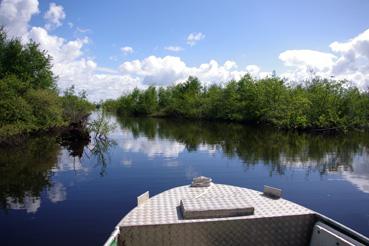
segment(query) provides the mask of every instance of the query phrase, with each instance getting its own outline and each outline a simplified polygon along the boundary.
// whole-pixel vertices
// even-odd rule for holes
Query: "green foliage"
[[[298,86],[289,86],[281,79],[275,76],[257,80],[247,74],[238,81],[231,81],[223,86],[213,85],[209,87],[203,87],[197,78],[189,77],[187,81],[167,88],[158,88],[158,94],[153,86],[143,91],[136,89],[131,93],[121,97],[115,101],[111,100],[103,104],[119,114],[132,115],[163,116],[186,118],[223,120],[230,121],[247,122],[255,124],[267,124],[286,129],[335,129],[345,131],[351,128],[367,128],[369,124],[369,94],[349,85],[347,81],[339,81],[316,78]]]
[[[102,105],[102,109],[107,112],[115,112],[118,106],[118,102],[117,100],[109,99],[105,101],[104,101]]]
[[[30,89],[27,93],[25,97],[28,103],[32,108],[31,112],[34,117],[34,122],[33,122],[37,129],[46,129],[63,125],[62,110],[60,100],[56,93],[52,92],[54,91],[39,89],[41,90],[36,90]]]
[[[86,99],[85,92],[78,96],[74,95],[74,91],[68,91],[64,97],[59,97],[56,90],[55,79],[51,70],[51,57],[46,54],[45,51],[40,50],[38,44],[31,42],[27,44],[23,44],[17,39],[8,40],[6,34],[0,27],[0,142],[12,136],[42,130],[58,127],[74,122],[87,114],[93,107]]]
[[[86,93],[83,91],[77,95],[75,91],[74,86],[71,86],[71,87],[64,91],[64,96],[61,98],[63,111],[63,116],[66,121],[72,123],[77,123],[81,121],[94,109],[94,105],[87,101],[86,97]]]
[[[51,57],[46,54],[46,52],[39,49],[39,45],[33,42],[23,45],[20,40],[17,39],[7,40],[5,32],[1,29],[0,32],[0,80],[9,75],[15,75],[22,81],[28,84],[28,86],[34,89],[56,89],[53,75],[51,71],[51,65],[50,63]]]
[[[106,116],[105,112],[101,111],[99,111],[96,116],[96,119],[95,119],[90,122],[89,121],[88,127],[89,131],[93,133],[95,139],[107,139],[110,132],[114,130],[115,126],[115,125],[110,122]]]

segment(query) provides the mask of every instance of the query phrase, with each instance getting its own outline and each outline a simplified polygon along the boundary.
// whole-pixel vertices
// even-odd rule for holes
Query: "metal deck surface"
[[[299,205],[281,198],[279,199],[273,199],[265,196],[260,192],[245,188],[228,185],[218,184],[212,184],[208,187],[192,187],[188,185],[174,188],[161,193],[151,198],[141,205],[133,209],[130,213],[125,216],[119,224],[120,227],[124,227],[148,225],[156,225],[203,222],[237,220],[246,220],[258,218],[264,218],[314,214],[316,212]],[[249,205],[254,207],[254,214],[252,215],[234,217],[218,218],[196,219],[184,219],[179,208],[181,199],[194,199],[201,198],[209,198],[213,203],[228,201],[223,198],[229,198],[228,200],[233,203],[240,201],[241,204],[246,201]]]

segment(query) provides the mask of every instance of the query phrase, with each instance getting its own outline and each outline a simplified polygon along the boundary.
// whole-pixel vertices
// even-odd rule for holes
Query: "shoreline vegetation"
[[[51,70],[51,57],[44,51],[40,50],[39,45],[33,42],[24,44],[18,39],[8,39],[4,30],[0,28],[0,144],[5,145],[21,143],[31,135],[37,135],[41,133],[54,132],[64,132],[72,130],[81,130],[82,133],[86,126],[86,121],[89,114],[96,107],[92,103],[88,102],[85,92],[76,94],[73,86],[63,92],[61,97],[56,85],[56,79]]]
[[[313,130],[322,131],[331,130],[344,132],[353,129],[368,129],[369,123],[369,90],[363,91],[353,86],[349,82],[330,79],[314,78],[305,82],[301,85],[291,86],[281,78],[274,76],[258,79],[247,74],[239,80],[220,85],[204,86],[198,78],[190,76],[185,82],[167,87],[159,87],[151,86],[144,90],[135,89],[131,92],[123,95],[115,100],[105,100],[101,105],[103,110],[122,116],[163,117],[201,120],[238,122],[253,125],[266,125],[276,127],[280,129]],[[5,31],[0,26],[0,145],[19,144],[30,136],[49,133],[72,134],[71,138],[90,138],[90,130],[87,121],[89,114],[100,105],[96,105],[88,101],[85,92],[76,93],[73,85],[62,93],[57,89],[56,78],[51,71],[51,63],[52,57],[39,48],[38,44],[32,41],[25,44],[18,39],[9,39]]]
[[[369,92],[360,90],[346,81],[341,81],[330,79],[314,78],[296,86],[291,86],[282,79],[275,76],[257,79],[247,74],[238,81],[231,81],[223,85],[204,86],[196,77],[190,77],[183,83],[164,88],[151,86],[144,90],[135,89],[131,93],[123,95],[115,100],[107,100],[101,105],[105,110],[123,116],[159,117],[178,118],[238,122],[254,125],[269,125],[279,129],[311,131],[335,131],[344,132],[355,129],[368,129],[369,123]]]

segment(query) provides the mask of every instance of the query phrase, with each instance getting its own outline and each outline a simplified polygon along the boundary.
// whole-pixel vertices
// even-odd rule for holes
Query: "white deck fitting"
[[[295,215],[313,214],[316,212],[299,205],[281,198],[279,199],[272,199],[263,195],[263,193],[249,189],[234,186],[219,184],[213,184],[208,187],[192,187],[188,185],[174,188],[161,193],[149,199],[138,207],[134,208],[130,213],[125,216],[118,226],[122,227],[127,226],[150,225],[185,223],[190,223],[204,221],[247,219],[288,216]],[[179,209],[181,199],[191,199],[200,198],[212,198],[215,203],[218,200],[213,198],[229,198],[229,201],[235,202],[238,200],[245,202],[250,206],[254,207],[254,214],[245,216],[220,218],[200,219],[184,219]]]

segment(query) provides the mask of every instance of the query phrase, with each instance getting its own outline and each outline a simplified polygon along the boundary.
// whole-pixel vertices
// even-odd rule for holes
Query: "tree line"
[[[40,49],[38,44],[32,41],[24,44],[18,39],[9,39],[5,31],[0,27],[0,143],[4,142],[8,139],[15,136],[26,135],[33,132],[44,131],[49,129],[68,126],[69,124],[78,122],[90,112],[95,106],[87,101],[85,93],[76,94],[73,87],[65,91],[63,96],[59,96],[59,92],[56,85],[56,79],[51,70],[51,57],[44,51]]]
[[[253,124],[265,124],[287,129],[333,129],[345,131],[349,129],[367,128],[369,124],[369,96],[368,91],[362,91],[348,82],[330,79],[314,78],[296,86],[291,86],[282,79],[275,76],[257,79],[247,74],[237,81],[233,80],[223,85],[204,86],[196,77],[189,77],[185,82],[164,88],[151,86],[144,90],[135,89],[130,93],[123,95],[115,100],[108,100],[103,103],[103,107],[107,110],[122,115],[184,118],[195,119],[220,120],[242,122]]]

